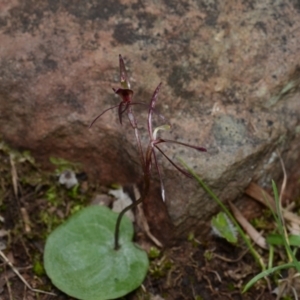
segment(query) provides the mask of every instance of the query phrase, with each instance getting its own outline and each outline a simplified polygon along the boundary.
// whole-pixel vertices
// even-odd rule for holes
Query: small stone
[[[66,186],[67,189],[71,189],[73,187],[78,184],[78,179],[77,181],[76,175],[73,171],[69,170],[64,170],[60,175],[59,179],[59,183]]]
[[[119,189],[109,191],[109,194],[114,196],[116,199],[113,203],[112,210],[118,213],[119,213],[126,207],[132,204],[132,201],[128,194],[124,193],[123,188],[119,188]],[[133,214],[132,210],[130,210],[125,213],[125,214],[133,223],[135,220],[134,214]]]

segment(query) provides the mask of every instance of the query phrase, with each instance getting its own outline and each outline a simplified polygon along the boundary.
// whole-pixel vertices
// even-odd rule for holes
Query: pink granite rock
[[[204,146],[209,152],[204,154],[178,147],[168,146],[164,148],[170,157],[178,156],[195,169],[210,186],[224,201],[237,198],[252,179],[268,186],[271,179],[279,179],[281,171],[275,149],[281,150],[287,168],[291,170],[299,160],[300,107],[299,103],[300,63],[300,7],[296,1],[265,1],[261,2],[188,0],[143,2],[134,0],[39,1],[16,0],[1,2],[0,7],[0,127],[2,137],[14,146],[30,149],[41,162],[46,163],[51,155],[82,163],[90,178],[105,183],[118,182],[123,184],[137,181],[140,171],[132,130],[129,126],[121,128],[115,111],[108,112],[89,131],[88,126],[92,119],[104,109],[118,103],[119,99],[113,94],[111,87],[118,87],[118,53],[123,55],[130,74],[135,101],[148,101],[159,82],[163,82],[158,103],[159,110],[173,123],[172,138]],[[168,212],[179,236],[192,231],[201,233],[204,222],[216,209],[216,204],[198,186],[195,181],[182,177],[165,160],[161,160],[165,170],[165,180]],[[140,128],[145,128],[146,109],[135,107],[140,119]]]

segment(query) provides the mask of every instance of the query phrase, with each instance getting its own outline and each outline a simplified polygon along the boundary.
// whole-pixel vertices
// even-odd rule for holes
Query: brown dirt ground
[[[51,283],[44,272],[42,258],[46,236],[71,213],[88,204],[93,195],[107,193],[107,188],[90,184],[84,174],[80,174],[80,188],[76,191],[71,192],[60,186],[54,173],[47,173],[41,170],[27,154],[16,152],[2,145],[0,152],[0,242],[4,253],[29,284],[33,288],[54,292],[56,296],[41,294],[30,291],[16,275],[8,264],[0,260],[0,300],[21,299],[31,300],[72,299],[57,290]],[[142,288],[121,299],[130,299],[134,300],[143,299],[168,299],[172,300],[187,299],[203,300],[220,299],[275,299],[267,287],[266,282],[262,281],[245,294],[241,294],[242,288],[259,270],[252,257],[243,246],[234,246],[210,234],[205,241],[187,240],[180,241],[173,247],[165,250],[156,258],[151,261],[149,271]]]

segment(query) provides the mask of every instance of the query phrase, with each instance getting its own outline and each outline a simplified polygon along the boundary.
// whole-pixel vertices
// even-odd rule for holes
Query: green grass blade
[[[269,234],[266,238],[266,242],[267,240],[268,244],[275,245],[284,245],[284,238],[279,234]],[[300,247],[300,235],[288,235],[288,239],[289,245],[297,247]]]
[[[284,224],[282,213],[281,204],[280,202],[278,190],[276,185],[274,181],[272,179],[272,185],[274,196],[278,218],[276,219],[278,228],[284,244],[285,250],[286,250],[289,261],[291,261],[296,269],[297,269],[297,272],[300,272],[300,264],[293,253],[292,249],[291,249],[287,235]]]
[[[240,226],[231,213],[223,203],[210,189],[200,178],[199,176],[180,159],[181,162],[184,166],[194,177],[206,192],[206,193],[210,195],[223,210],[227,215],[232,222],[236,227],[238,232],[246,244],[249,250],[262,269],[263,270],[265,270],[265,265],[261,257],[258,253],[254,248],[241,227]]]
[[[274,267],[270,269],[268,269],[260,273],[254,277],[247,283],[242,292],[243,293],[244,293],[254,284],[259,280],[263,278],[268,276],[274,272],[278,271],[278,270],[290,268],[294,266],[294,264],[292,263],[288,263],[286,264]]]

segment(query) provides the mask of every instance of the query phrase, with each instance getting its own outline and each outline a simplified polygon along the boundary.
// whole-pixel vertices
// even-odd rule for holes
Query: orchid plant
[[[184,169],[179,166],[171,159],[166,155],[159,145],[165,143],[172,143],[180,145],[202,152],[206,152],[205,148],[173,140],[165,139],[158,136],[158,131],[168,130],[172,127],[167,123],[153,129],[153,113],[157,113],[162,120],[166,120],[163,115],[159,114],[155,109],[155,106],[158,99],[158,96],[162,83],[157,86],[151,98],[148,108],[148,112],[147,125],[149,141],[148,145],[144,154],[138,129],[132,106],[138,104],[147,105],[143,102],[133,102],[133,90],[129,89],[131,88],[129,77],[126,70],[124,61],[121,55],[119,55],[120,79],[121,88],[112,90],[122,98],[120,103],[105,110],[94,119],[91,124],[90,127],[105,113],[108,111],[118,107],[118,113],[120,124],[122,124],[122,116],[126,111],[130,123],[134,130],[139,152],[139,154],[143,171],[143,180],[144,184],[143,191],[140,198],[121,212],[117,221],[115,233],[115,249],[119,249],[119,229],[121,220],[126,211],[131,209],[143,201],[149,192],[151,177],[151,171],[154,165],[160,181],[162,199],[165,203],[165,190],[162,178],[162,174],[158,164],[156,153],[155,149],[164,156],[171,164],[174,167],[180,172],[191,179],[192,175]]]

